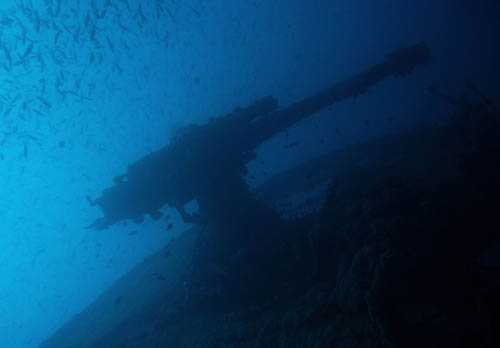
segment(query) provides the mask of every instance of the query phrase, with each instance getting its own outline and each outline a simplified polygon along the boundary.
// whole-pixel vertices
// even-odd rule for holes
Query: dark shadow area
[[[187,128],[165,148],[132,164],[124,176],[92,203],[100,206],[104,215],[89,227],[101,229],[129,218],[138,224],[146,213],[159,219],[157,211],[165,204],[176,207],[186,221],[197,223],[197,230],[180,238],[143,265],[143,271],[127,275],[121,282],[125,284],[140,284],[144,288],[131,295],[126,285],[117,285],[93,308],[65,326],[40,347],[424,347],[500,347],[500,258],[491,257],[485,263],[483,254],[499,244],[498,199],[500,195],[500,115],[495,105],[471,83],[465,86],[476,96],[474,102],[451,97],[434,88],[429,91],[453,107],[452,120],[446,125],[419,128],[337,150],[281,174],[272,180],[287,184],[262,186],[255,195],[243,180],[245,165],[254,155],[254,148],[273,135],[298,121],[340,100],[358,96],[388,76],[403,76],[429,60],[425,44],[392,52],[382,63],[285,109],[278,109],[276,101],[269,97],[201,126],[194,125]],[[285,220],[269,206],[284,191],[294,192],[306,190],[306,180],[329,181],[328,195],[319,212]],[[168,271],[163,278],[145,279],[144,275],[159,262]],[[194,199],[199,203],[199,215],[184,213],[183,205]],[[96,320],[96,311],[105,307],[106,319]],[[318,168],[327,169],[315,177],[311,172]],[[164,286],[150,290],[160,280]]]

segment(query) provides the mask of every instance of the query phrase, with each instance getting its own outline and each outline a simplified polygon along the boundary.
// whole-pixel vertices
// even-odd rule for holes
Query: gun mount
[[[101,208],[104,216],[94,221],[88,228],[105,229],[115,223],[129,219],[136,223],[141,223],[145,214],[149,214],[154,220],[160,218],[159,209],[165,205],[176,207],[185,222],[222,221],[226,223],[231,220],[238,221],[250,211],[255,211],[257,205],[241,176],[246,170],[245,164],[255,157],[254,149],[259,145],[281,131],[317,112],[342,100],[361,95],[388,76],[403,77],[411,73],[415,67],[427,64],[429,60],[429,51],[425,43],[419,43],[413,46],[400,48],[387,55],[383,61],[360,73],[331,86],[286,108],[278,109],[278,102],[271,96],[263,98],[244,108],[239,107],[227,115],[216,118],[202,125],[189,125],[170,141],[169,145],[140,159],[129,166],[125,174],[116,178],[115,185],[104,190],[101,196],[95,200],[87,197],[90,203]],[[198,201],[200,215],[187,214],[183,206],[194,199]]]

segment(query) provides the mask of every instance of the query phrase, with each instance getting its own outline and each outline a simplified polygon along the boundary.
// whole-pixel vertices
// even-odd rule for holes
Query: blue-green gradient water
[[[495,20],[500,14],[498,1],[304,0],[143,0],[3,0],[0,7],[0,347],[34,347],[81,310],[129,269],[166,244],[173,236],[188,228],[174,210],[164,209],[174,225],[167,232],[165,220],[155,222],[147,217],[143,225],[117,225],[103,232],[84,228],[101,213],[87,203],[86,194],[95,197],[136,159],[167,144],[172,134],[186,123],[200,123],[271,93],[283,107],[380,61],[391,49],[425,40],[431,49],[432,65],[407,79],[388,79],[361,99],[343,102],[291,128],[287,136],[301,141],[300,146],[285,150],[286,135],[280,134],[260,148],[258,161],[250,163],[249,185],[255,186],[296,163],[336,147],[421,124],[447,122],[438,115],[448,107],[425,92],[428,85],[437,85],[452,94],[462,91],[465,78],[474,81],[486,94],[495,96],[500,70],[499,38]],[[264,172],[259,161],[266,163]]]

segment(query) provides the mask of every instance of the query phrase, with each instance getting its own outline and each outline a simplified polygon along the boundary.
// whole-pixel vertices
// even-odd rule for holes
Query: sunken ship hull
[[[171,244],[126,275],[90,306],[42,344],[41,348],[58,347],[332,347],[496,347],[500,342],[499,260],[489,250],[500,242],[496,203],[500,194],[500,134],[498,116],[482,104],[478,103],[457,108],[454,121],[444,126],[424,127],[340,149],[301,165],[275,178],[296,184],[294,189],[269,183],[258,188],[256,194],[264,205],[273,205],[274,201],[309,188],[303,175],[312,169],[327,168],[312,179],[317,184],[330,179],[328,194],[318,215],[290,219],[277,230],[267,229],[274,240],[249,239],[236,250],[208,257],[202,251],[211,246],[211,237],[222,243],[210,226],[197,226],[175,239]]]

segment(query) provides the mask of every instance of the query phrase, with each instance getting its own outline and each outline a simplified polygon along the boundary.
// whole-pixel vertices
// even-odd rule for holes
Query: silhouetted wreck
[[[474,102],[450,98],[439,92],[446,102],[454,101],[451,121],[446,125],[423,127],[350,146],[311,160],[273,178],[251,195],[241,179],[242,164],[251,157],[252,146],[268,137],[256,138],[251,133],[244,147],[231,147],[231,140],[205,150],[204,155],[217,155],[224,149],[229,151],[228,160],[207,174],[217,189],[223,184],[210,176],[227,166],[229,174],[223,174],[229,188],[213,210],[200,203],[201,223],[184,233],[121,279],[90,306],[43,343],[40,347],[201,347],[367,347],[500,347],[500,231],[497,211],[500,194],[500,140],[499,116],[493,103],[482,98]],[[269,207],[275,201],[325,181],[330,180],[328,194],[319,214],[282,221]],[[178,155],[178,161],[164,164],[167,169],[188,154],[205,148],[199,144],[211,127],[194,126],[165,149],[144,158],[129,168],[127,180],[113,188],[135,182],[134,173],[161,158]],[[272,99],[265,99],[247,109],[240,109],[221,121],[221,127],[239,114],[245,126],[269,125],[269,136],[294,121],[265,122],[280,113]],[[191,191],[173,192],[166,203],[174,206],[195,198],[211,197],[217,193],[196,185]],[[109,220],[100,227],[159,209],[155,204],[141,206],[141,210],[114,215],[101,206]],[[222,204],[232,189],[236,194],[229,204],[243,203],[244,211]],[[259,120],[248,123],[256,109],[268,111]],[[199,175],[185,169],[186,178],[180,187]],[[212,122],[214,138],[226,134]],[[411,71],[413,63],[404,68],[382,76]],[[223,215],[222,206],[237,216]],[[176,144],[191,145],[187,150],[176,148]],[[298,120],[313,109],[297,113]],[[189,168],[200,168],[193,158]],[[115,191],[107,191],[101,197],[111,197]],[[170,178],[181,179],[177,172]]]

